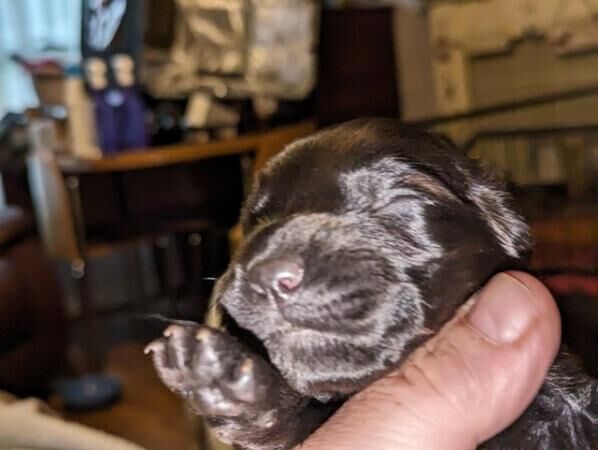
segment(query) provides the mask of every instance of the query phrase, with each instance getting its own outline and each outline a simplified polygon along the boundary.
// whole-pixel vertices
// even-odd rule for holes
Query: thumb
[[[341,450],[372,448],[379,450],[415,449],[422,450],[435,449],[458,450],[474,448],[509,426],[533,400],[559,347],[560,335],[560,322],[555,303],[547,289],[535,278],[521,272],[510,272],[497,275],[435,336],[413,354],[398,371],[379,380],[347,401],[337,413],[304,443],[303,450]]]

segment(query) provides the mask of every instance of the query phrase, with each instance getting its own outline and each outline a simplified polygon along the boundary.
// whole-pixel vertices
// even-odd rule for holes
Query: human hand
[[[555,356],[560,344],[560,321],[558,311],[550,293],[539,281],[527,274],[519,272],[507,272],[496,276],[476,295],[472,298],[440,332],[412,354],[399,370],[377,381],[350,399],[318,430],[300,446],[300,450],[361,450],[367,448],[382,450],[408,449],[413,450],[454,450],[471,449],[502,431],[520,416],[536,395]]]

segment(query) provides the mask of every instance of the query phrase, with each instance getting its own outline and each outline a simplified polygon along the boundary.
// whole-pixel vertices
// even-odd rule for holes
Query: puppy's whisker
[[[132,317],[135,319],[147,321],[154,321],[163,323],[168,324],[182,325],[186,325],[190,326],[197,325],[196,322],[185,320],[170,318],[164,315],[156,313],[147,313],[145,314],[136,314]]]

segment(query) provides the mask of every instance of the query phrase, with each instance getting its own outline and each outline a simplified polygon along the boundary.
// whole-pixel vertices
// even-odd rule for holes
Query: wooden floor
[[[149,358],[143,354],[143,346],[136,343],[116,345],[109,353],[106,372],[118,377],[123,385],[123,396],[121,401],[104,410],[84,413],[72,413],[60,411],[65,418],[122,437],[138,444],[149,450],[199,450],[198,441],[191,418],[187,416],[181,402],[162,385],[155,372]],[[54,407],[60,410],[60,405],[52,402]]]

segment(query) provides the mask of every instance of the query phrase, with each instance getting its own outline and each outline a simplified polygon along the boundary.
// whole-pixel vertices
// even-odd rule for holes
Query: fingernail
[[[524,334],[534,320],[538,313],[530,292],[524,284],[512,276],[502,273],[492,278],[479,294],[479,298],[469,317],[470,324],[489,339],[500,344],[506,344],[515,342]]]

